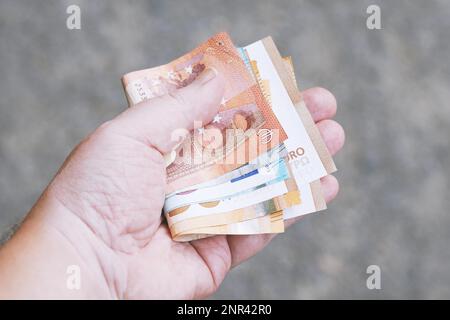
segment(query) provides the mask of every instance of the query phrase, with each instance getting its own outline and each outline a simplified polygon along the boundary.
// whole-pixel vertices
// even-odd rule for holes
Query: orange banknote
[[[219,112],[211,123],[194,129],[184,144],[176,150],[175,159],[167,168],[168,193],[215,178],[248,162],[285,140],[287,136],[271,109],[254,78],[250,73],[231,40],[226,33],[219,33],[189,53],[163,66],[132,72],[123,76],[122,80],[130,106],[146,100],[161,96],[188,85],[206,68],[213,68],[225,77],[225,94],[220,106]],[[205,129],[219,134],[222,139],[215,139],[213,150],[207,138],[205,140]],[[186,158],[186,149],[192,156]]]

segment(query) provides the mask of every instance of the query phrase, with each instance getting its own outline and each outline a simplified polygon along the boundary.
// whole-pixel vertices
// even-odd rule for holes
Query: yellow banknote
[[[169,228],[172,235],[176,236],[178,234],[195,229],[219,225],[231,224],[239,222],[253,219],[268,215],[275,212],[280,211],[286,208],[301,204],[300,194],[298,190],[294,190],[282,195],[255,205],[234,210],[230,212],[227,212],[204,216],[197,217],[171,224],[169,224]]]
[[[292,207],[302,212],[301,202],[299,197],[300,193],[293,179],[291,179],[291,189],[296,191],[291,191],[287,194],[267,201],[270,205],[259,205],[247,207],[232,211],[219,214],[197,217],[186,220],[173,224],[169,224],[171,233],[175,239],[179,239],[181,234],[185,238],[187,237],[192,238],[196,230],[201,230],[203,234],[215,234],[225,230],[230,231],[224,226],[229,224],[240,225],[239,229],[234,229],[235,234],[250,234],[255,231],[254,227],[251,223],[239,224],[241,222],[251,220],[257,220],[259,218],[284,209]],[[250,61],[251,70],[260,87],[261,91],[269,104],[271,104],[270,85],[269,81],[261,78],[255,61]],[[314,204],[317,210],[325,209],[325,205],[320,187],[320,181],[316,181],[310,184],[311,191],[313,195]],[[284,58],[283,60],[293,79],[295,82],[295,74],[291,58]],[[287,200],[289,201],[279,201],[279,199]],[[245,229],[252,227],[254,229]],[[189,236],[185,235],[189,232]]]
[[[249,235],[269,233],[280,233],[284,232],[284,223],[283,212],[279,211],[265,216],[253,219],[235,223],[194,229],[178,234],[174,237],[174,240],[179,241],[192,241],[203,237],[202,235],[208,236],[215,235]]]

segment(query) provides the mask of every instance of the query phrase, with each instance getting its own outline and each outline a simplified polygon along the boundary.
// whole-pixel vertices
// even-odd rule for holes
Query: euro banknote
[[[198,203],[193,207],[190,205],[183,206],[172,212],[165,211],[166,216],[170,230],[173,236],[181,232],[195,228],[235,223],[255,218],[273,213],[293,206],[297,206],[301,204],[301,195],[294,180],[292,179],[284,158],[279,156],[285,155],[285,148],[281,145],[266,154],[262,155],[256,159],[258,164],[257,169],[253,169],[254,164],[248,164],[225,175],[229,179],[239,182],[254,178],[259,171],[263,168],[261,177],[265,183],[259,185],[255,184],[253,188],[248,183],[245,191],[241,191],[237,188],[228,188],[234,183],[229,180],[222,184],[212,183],[205,187],[197,187],[187,191],[187,196],[194,194],[198,191],[200,196],[206,197],[209,193],[204,191],[211,187],[219,191],[224,189],[224,193],[217,193],[218,200],[231,202],[239,205],[229,212],[230,207],[226,207],[218,213],[215,207],[220,201],[201,204],[199,209]],[[273,190],[269,188],[263,188],[278,180],[284,180],[287,187],[288,192],[282,195],[274,197]],[[245,207],[252,199],[255,204]],[[232,192],[232,197],[227,196],[227,190]],[[278,193],[284,193],[286,189],[279,189]],[[171,196],[184,196],[184,192]],[[186,215],[186,212],[189,207],[191,214]],[[188,199],[181,199],[181,201],[188,201]],[[241,175],[235,175],[238,171]],[[169,202],[170,196],[165,203]],[[256,193],[252,191],[259,189]],[[207,209],[202,207],[206,205]],[[195,212],[194,216],[191,212]],[[235,197],[238,195],[242,197]]]
[[[225,96],[221,103],[218,114],[212,124],[205,124],[190,133],[183,146],[166,155],[168,184],[164,212],[173,239],[177,241],[190,241],[218,234],[244,234],[275,233],[284,232],[284,220],[325,209],[326,205],[321,192],[320,178],[336,170],[334,163],[307,109],[297,85],[292,59],[288,57],[282,58],[270,37],[241,48],[236,48],[227,33],[219,33],[189,53],[164,66],[132,72],[123,76],[122,80],[130,107],[188,85],[206,68],[213,67],[226,78]],[[223,141],[216,152],[204,151],[210,147],[204,143],[202,129],[212,129],[222,132],[232,129],[232,143]],[[193,154],[202,154],[201,162],[189,161],[180,156],[187,147]]]
[[[283,210],[285,220],[311,213],[324,210],[326,209],[326,203],[323,197],[322,193],[320,180],[316,180],[307,185],[299,185],[299,191],[303,196],[303,200],[302,204],[292,206]],[[262,78],[257,65],[257,61],[253,60],[250,60],[245,49],[240,47],[240,52],[246,64],[248,69],[259,84],[264,95],[270,106],[272,106],[272,102],[270,84],[269,80]],[[298,87],[292,58],[288,56],[282,58],[284,66],[288,72],[289,76],[297,89]],[[330,172],[334,171],[331,167]],[[301,184],[298,180],[297,182]]]
[[[276,179],[259,186],[249,189],[244,192],[234,196],[225,198],[219,200],[192,204],[181,207],[166,213],[165,212],[169,225],[176,222],[193,218],[227,212],[254,205],[274,198],[285,194],[291,191],[296,191],[297,187],[293,179],[288,179],[284,180],[280,179]]]
[[[288,172],[287,166],[284,160],[281,158],[265,166],[263,166],[242,174],[223,183],[211,186],[200,188],[191,189],[186,191],[178,192],[170,197],[166,197],[163,210],[165,212],[169,212],[177,208],[196,203],[218,200],[238,194],[262,185],[270,181],[287,178]]]
[[[320,211],[326,209],[326,203],[322,195],[320,179],[309,183],[309,185],[302,185],[302,181],[296,181],[299,185],[299,190],[303,196],[304,200],[302,204],[293,206],[285,209],[284,212],[284,219],[288,219],[314,212]],[[262,78],[256,61],[250,59],[245,48],[240,48],[239,51],[248,69],[259,84],[265,98],[268,103],[272,107],[271,89],[269,80]],[[289,76],[297,89],[298,89],[292,57],[288,56],[282,58],[284,65],[288,72]],[[283,151],[287,152],[285,146],[283,143]],[[331,167],[330,172],[333,170]]]
[[[325,209],[326,205],[321,195],[320,186],[320,182],[316,180],[309,183],[309,185],[304,185],[307,181],[297,180],[298,185],[303,185],[304,192],[302,193],[311,197],[305,196],[309,199],[308,204],[297,204],[284,209],[285,215],[285,219],[296,217],[305,214]],[[246,49],[241,49],[247,58],[244,60],[248,68],[251,72],[255,79],[259,84],[264,95],[270,106],[272,102],[270,91],[270,80],[262,79],[257,65],[257,61],[248,59]],[[289,75],[293,81],[296,86],[295,75],[293,71],[291,59],[283,59],[284,67],[289,71]],[[217,221],[226,221],[226,215],[222,215],[222,219],[217,219]],[[230,217],[236,217],[236,214],[231,214]],[[195,229],[190,231],[195,233]],[[334,169],[330,169],[331,172]],[[313,197],[313,193],[316,195]],[[227,222],[231,224],[231,221]]]
[[[179,210],[167,211],[166,214],[168,224],[172,234],[177,234],[181,230],[185,231],[194,228],[233,223],[246,220],[251,219],[277,211],[294,207],[296,208],[296,215],[304,214],[322,209],[317,199],[321,197],[320,189],[312,188],[308,185],[304,186],[300,191],[297,187],[295,182],[292,178],[285,181],[289,186],[287,194],[263,201],[273,195],[259,185],[260,191],[253,193],[253,189],[246,189],[244,193],[252,193],[248,196],[242,197],[241,191],[241,199],[237,198],[228,198],[229,201],[237,203],[241,206],[248,204],[248,201],[257,198],[252,202],[260,202],[255,205],[236,209],[229,211],[230,207],[225,206],[225,208],[218,212],[215,207],[219,204],[219,201],[204,203],[198,203],[193,206],[191,201],[189,205],[176,208]],[[276,171],[278,172],[277,179],[288,178],[286,165],[281,157],[275,164],[282,164]],[[214,185],[218,190],[222,189],[222,185]],[[305,203],[302,205],[301,197],[305,197]],[[293,217],[292,209],[288,217]],[[244,178],[252,171],[243,174]],[[217,200],[223,200],[228,197],[222,197]],[[239,177],[234,179],[241,181]],[[268,175],[269,177],[274,178],[274,176]],[[202,188],[194,190],[202,190]],[[223,187],[224,190],[228,188]]]
[[[320,184],[317,180],[316,182],[312,182],[313,185],[309,186],[303,186],[303,193],[308,201],[304,204],[295,204],[291,203],[290,207],[282,208],[287,210],[286,218],[290,218],[316,211],[321,210],[325,208],[325,203],[321,197]],[[232,223],[236,221],[236,219],[243,220],[255,217],[257,215],[243,215],[241,210],[236,210],[231,212],[219,215],[214,215],[205,219],[202,217],[186,221],[182,226],[186,229],[190,228],[189,224],[192,223],[192,228],[196,225],[203,224],[203,226],[208,225],[212,225],[215,223]],[[270,88],[267,81],[265,84],[261,78],[255,61],[244,60],[248,68],[252,73],[256,81],[258,82],[267,101],[271,104],[270,95]],[[292,67],[292,61],[289,59],[283,59],[286,63],[286,67],[291,70],[290,76],[295,80],[295,74]],[[223,190],[224,196],[226,192],[226,187],[216,186],[215,185],[216,190]],[[200,192],[205,191],[209,188],[198,188],[193,192]],[[178,231],[172,229],[172,235]],[[169,224],[169,226],[173,229],[176,227]],[[282,150],[285,151],[284,145]],[[229,187],[232,184],[228,183]],[[217,216],[216,220],[213,219]]]
[[[190,241],[216,235],[250,235],[270,233],[280,233],[284,232],[284,228],[283,211],[275,212],[274,213],[253,219],[235,223],[219,225],[210,227],[193,229],[186,233],[179,233],[172,238],[176,241]]]
[[[167,193],[212,179],[232,170],[255,158],[258,154],[267,151],[287,138],[286,134],[265,100],[257,84],[249,74],[245,65],[230,38],[226,33],[219,33],[211,38],[201,45],[187,54],[166,65],[129,73],[123,76],[122,80],[130,106],[168,93],[191,83],[205,68],[215,68],[225,79],[225,88],[224,97],[215,121],[209,124],[205,124],[196,130],[192,131],[190,136],[183,145],[183,151],[190,150],[193,157],[186,158],[182,152],[176,154],[174,161],[167,168]],[[226,141],[214,146],[214,152],[210,151],[203,136],[204,128],[211,130],[218,130]],[[253,140],[249,138],[255,135],[259,136]],[[249,146],[252,141],[255,147]],[[267,131],[271,134],[267,139]]]
[[[242,48],[250,61],[255,61],[257,65],[259,75],[261,79],[269,80],[270,90],[271,109],[289,137],[283,142],[288,150],[288,158],[293,170],[294,175],[299,184],[308,183],[315,181],[336,170],[335,165],[317,128],[306,106],[299,90],[288,70],[285,63],[274,43],[272,38],[268,37]]]
[[[254,159],[242,166],[214,179],[208,180],[208,181],[183,188],[171,193],[166,194],[166,199],[171,197],[179,193],[211,187],[222,184],[246,174],[254,170],[269,165],[273,161],[277,160],[286,155],[286,149],[282,143],[270,149],[268,152],[263,153]]]
[[[192,218],[171,224],[169,227],[171,233],[174,238],[179,234],[195,234],[195,230],[199,228],[206,230],[205,228],[218,226],[219,225],[226,225],[233,224],[269,215],[275,212],[281,212],[285,209],[301,203],[300,195],[298,191],[291,191],[283,195],[256,204],[248,207],[241,208],[228,212]],[[241,228],[242,234],[246,234],[244,229]]]

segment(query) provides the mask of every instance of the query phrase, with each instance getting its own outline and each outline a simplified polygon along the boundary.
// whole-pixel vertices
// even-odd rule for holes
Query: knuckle
[[[169,98],[173,100],[178,106],[178,107],[187,108],[191,107],[191,103],[189,99],[187,99],[186,94],[181,90],[175,90],[168,93]]]

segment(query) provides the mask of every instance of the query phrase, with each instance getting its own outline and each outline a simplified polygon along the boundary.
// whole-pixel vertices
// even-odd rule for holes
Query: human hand
[[[207,70],[190,85],[167,96],[144,102],[127,110],[114,119],[100,126],[73,151],[46,190],[17,234],[0,252],[0,281],[6,283],[5,287],[15,287],[19,295],[28,296],[42,292],[38,290],[18,290],[13,267],[2,268],[9,256],[16,255],[16,263],[26,263],[28,253],[40,250],[44,257],[50,256],[59,261],[53,273],[45,270],[48,266],[44,258],[39,255],[37,264],[38,273],[47,279],[69,264],[78,264],[81,269],[83,288],[77,297],[156,299],[202,298],[212,294],[218,287],[230,269],[257,253],[272,239],[274,235],[230,236],[216,236],[186,243],[173,242],[167,226],[161,217],[166,181],[164,160],[162,155],[170,151],[176,143],[170,139],[172,131],[181,128],[191,129],[195,120],[208,123],[217,112],[224,90],[224,79],[211,70]],[[320,87],[303,92],[305,101],[331,153],[335,154],[344,144],[344,133],[342,127],[331,119],[336,113],[336,103],[332,94]],[[338,182],[332,175],[322,179],[323,192],[327,202],[333,199],[338,191]],[[65,281],[53,292],[45,292],[49,296],[54,295],[72,297],[73,293],[64,294]],[[28,271],[21,269],[25,278],[32,278]],[[23,254],[17,254],[18,247]]]

